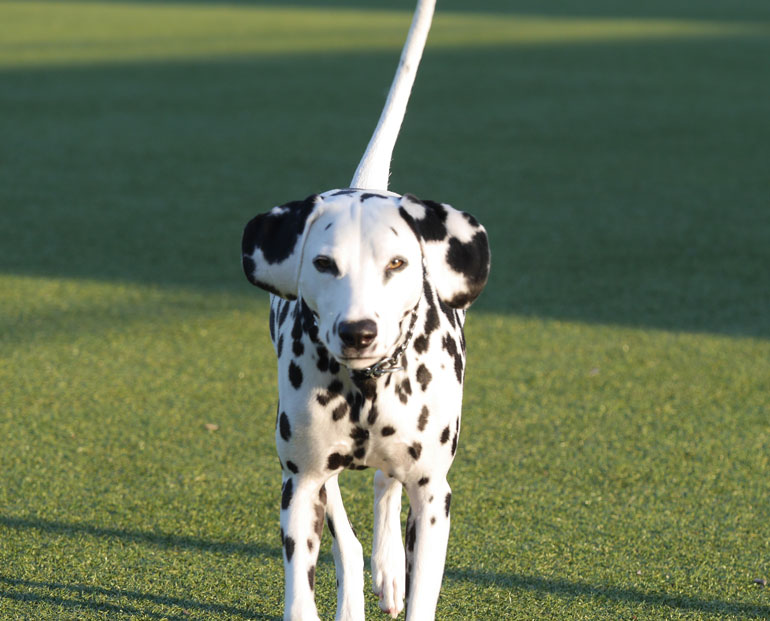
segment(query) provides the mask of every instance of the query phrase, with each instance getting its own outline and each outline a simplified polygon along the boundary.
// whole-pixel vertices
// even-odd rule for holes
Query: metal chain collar
[[[380,361],[369,367],[352,372],[357,375],[375,379],[380,377],[384,374],[404,370],[404,367],[397,366],[400,358],[408,346],[413,334],[417,319],[417,305],[411,312],[410,324],[404,339],[391,356]]]

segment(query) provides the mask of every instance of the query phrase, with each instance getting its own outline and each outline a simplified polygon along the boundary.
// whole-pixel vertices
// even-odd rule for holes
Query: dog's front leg
[[[284,557],[285,579],[285,602],[284,621],[319,621],[314,599],[315,572],[325,513],[326,491],[321,480],[296,475],[290,476],[284,473],[281,502],[281,529]]]
[[[386,475],[378,469],[374,477],[374,518],[373,541],[371,563],[373,592],[378,596],[381,610],[395,618],[399,615],[404,606],[405,586],[405,555],[401,532],[401,507],[402,485],[399,481]]]
[[[359,621],[364,619],[365,607],[363,592],[363,550],[349,521],[343,505],[336,474],[325,483],[327,494],[327,523],[332,536],[332,549],[335,565],[337,585],[337,611],[335,619],[339,621]]]
[[[406,621],[425,621],[434,619],[436,606],[442,581],[450,524],[451,491],[445,478],[433,475],[427,483],[407,483],[406,487],[410,502],[410,509],[406,531]]]

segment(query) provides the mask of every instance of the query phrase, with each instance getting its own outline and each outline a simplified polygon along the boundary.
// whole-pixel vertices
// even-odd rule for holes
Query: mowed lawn
[[[462,435],[453,471],[452,534],[437,619],[745,619],[770,617],[770,564],[770,6],[764,0],[613,2],[539,2],[524,0],[442,0],[392,167],[391,189],[450,203],[477,216],[490,231],[494,265],[489,286],[467,317],[469,356]],[[246,220],[276,204],[348,184],[379,114],[410,19],[411,0],[316,2],[0,2],[0,619],[281,619],[283,576],[278,524],[280,473],[274,448],[275,372],[267,325],[267,297],[240,274],[240,235]],[[371,471],[341,477],[346,506],[368,556],[371,543]],[[322,619],[334,618],[334,571],[326,532],[318,570],[317,599]],[[379,618],[376,598],[367,591],[367,617]]]

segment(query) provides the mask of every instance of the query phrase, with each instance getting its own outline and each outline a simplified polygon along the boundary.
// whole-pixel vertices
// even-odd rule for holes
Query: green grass
[[[770,215],[766,168],[770,155],[769,10],[764,2],[550,3],[547,11],[529,0],[443,1],[394,160],[392,189],[450,202],[477,215],[491,232],[493,279],[468,318],[469,363],[463,432],[452,472],[453,526],[438,619],[743,619],[770,617],[770,592],[752,581],[770,577],[770,275]],[[274,204],[348,183],[378,116],[413,3],[348,2],[236,3],[0,2],[0,619],[280,619],[283,575],[277,523],[280,472],[273,445],[275,376],[265,297],[240,275],[239,244],[243,223]],[[366,550],[371,544],[371,473],[351,473],[342,479],[346,505]],[[334,575],[327,534],[320,558],[317,601],[323,618],[334,617]],[[367,594],[368,617],[378,618],[375,597]]]

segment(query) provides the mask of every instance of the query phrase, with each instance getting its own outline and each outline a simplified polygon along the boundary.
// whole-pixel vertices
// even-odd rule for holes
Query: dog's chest
[[[279,454],[304,468],[333,470],[341,468],[358,469],[374,467],[400,479],[438,460],[451,462],[457,445],[465,359],[462,329],[462,313],[428,304],[419,308],[414,334],[399,363],[404,369],[373,379],[353,374],[332,358],[319,340],[312,314],[302,302],[288,302],[274,297],[271,309],[271,335],[278,355],[279,393],[280,397],[277,427]]]

